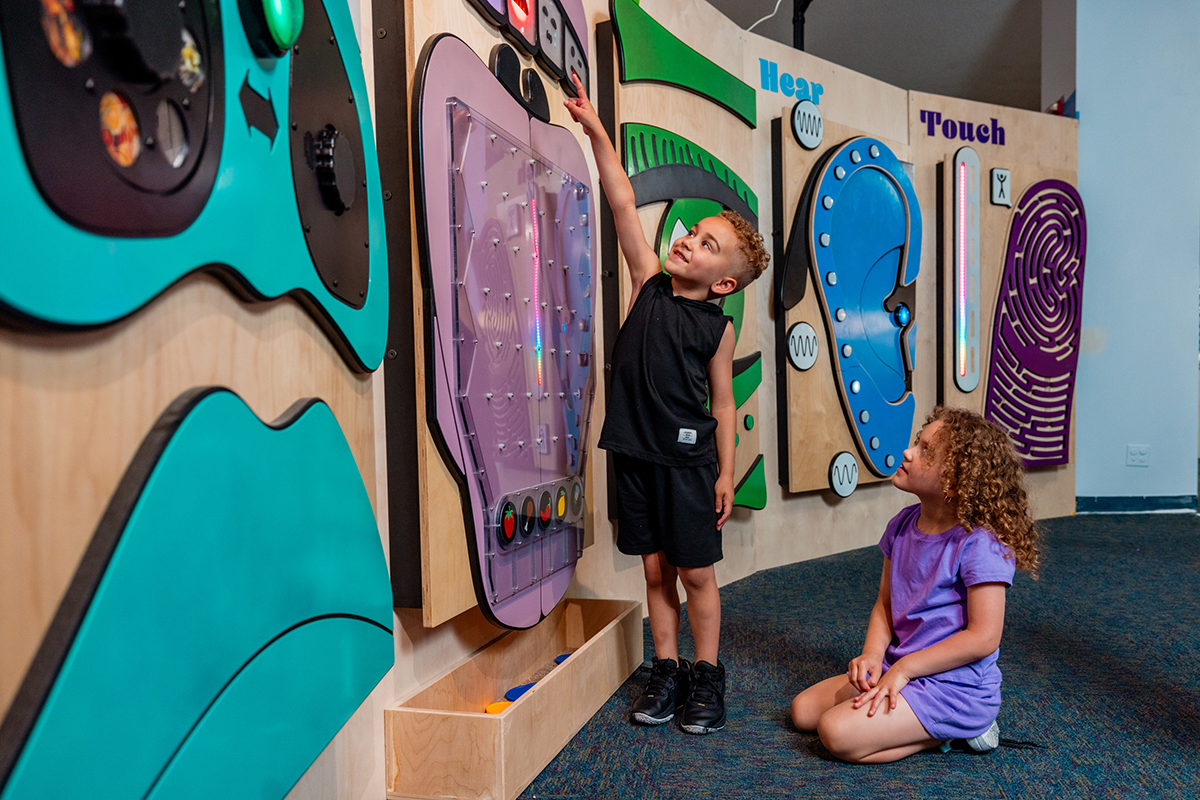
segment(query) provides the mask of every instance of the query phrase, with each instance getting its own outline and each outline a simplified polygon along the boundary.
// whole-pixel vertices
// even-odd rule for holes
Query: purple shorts
[[[913,679],[900,692],[930,736],[941,741],[969,738],[984,734],[997,717],[1001,706],[1000,683],[977,685],[942,679],[935,674]],[[882,671],[886,672],[890,665],[885,663]]]

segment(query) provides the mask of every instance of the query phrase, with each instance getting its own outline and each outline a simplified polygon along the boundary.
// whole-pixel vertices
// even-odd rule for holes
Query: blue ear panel
[[[134,313],[191,272],[211,271],[246,300],[263,301],[290,295],[307,309],[353,369],[371,371],[382,361],[387,336],[388,284],[382,193],[362,62],[346,0],[307,0],[298,40],[277,57],[259,57],[243,26],[238,0],[194,0],[189,2],[75,3],[73,12],[60,4],[0,0],[0,163],[6,176],[0,198],[0,228],[5,244],[4,268],[0,268],[0,320],[15,326],[57,329],[105,326]],[[64,46],[63,25],[83,37],[78,52]],[[51,5],[61,6],[62,15],[43,23]],[[112,15],[130,14],[130,33]]]
[[[0,799],[29,800],[62,796],[67,762],[73,775],[87,775],[89,797],[99,800],[157,797],[282,798],[392,665],[394,658],[390,585],[376,521],[354,457],[329,407],[317,400],[300,400],[274,423],[264,424],[233,392],[199,388],[180,397],[157,421],[123,478],[4,723],[0,751]]]
[[[919,205],[910,180],[893,152],[879,140],[862,136],[837,146],[815,176],[809,211],[807,244],[814,273],[813,279],[830,334],[832,358],[842,404],[861,455],[872,472],[882,477],[893,474],[911,435],[915,401],[912,395],[913,344],[915,335],[915,283],[920,261],[921,221]]]

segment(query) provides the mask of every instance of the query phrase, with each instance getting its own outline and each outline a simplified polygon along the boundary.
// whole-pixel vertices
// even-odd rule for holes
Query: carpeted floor
[[[1046,744],[1045,751],[1002,748],[987,755],[929,752],[886,766],[853,766],[831,760],[815,735],[795,732],[787,713],[792,696],[810,683],[842,671],[858,651],[877,589],[882,556],[874,547],[762,572],[723,588],[722,658],[730,671],[727,729],[705,737],[685,735],[673,723],[650,729],[628,723],[627,710],[645,678],[635,674],[580,732],[522,795],[523,800],[562,798],[664,798],[946,798],[1200,798],[1200,517],[1190,514],[1076,516],[1045,521],[1042,576],[1037,582],[1020,572],[1009,594],[1000,662],[1004,675],[1004,704],[999,718],[1003,737]],[[685,627],[682,652],[690,657],[690,634]],[[646,626],[646,655],[654,652]]]

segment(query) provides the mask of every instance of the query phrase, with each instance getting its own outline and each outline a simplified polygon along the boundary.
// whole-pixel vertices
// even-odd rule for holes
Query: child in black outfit
[[[732,210],[702,220],[673,244],[664,266],[645,239],[633,190],[612,144],[577,78],[578,97],[564,103],[591,141],[601,182],[614,216],[619,244],[630,271],[632,294],[630,310],[616,340],[612,363],[612,386],[599,445],[613,454],[619,502],[617,547],[623,553],[642,556],[647,588],[647,605],[656,654],[648,686],[632,707],[633,720],[654,726],[671,720],[682,707],[681,726],[688,733],[705,734],[724,727],[725,666],[719,660],[720,602],[713,564],[722,558],[720,530],[732,511],[735,428],[732,368],[735,339],[732,323],[712,301],[744,288],[761,275],[769,259],[760,233]],[[694,666],[678,656],[680,608],[677,580],[686,588],[696,659]]]

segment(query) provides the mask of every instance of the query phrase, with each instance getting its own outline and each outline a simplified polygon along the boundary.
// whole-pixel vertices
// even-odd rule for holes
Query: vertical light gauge
[[[541,306],[540,287],[541,280],[540,267],[540,252],[538,228],[538,218],[536,198],[531,198],[531,224],[533,236],[533,274],[534,296],[535,332],[535,351],[537,363],[537,377],[539,390],[543,385],[542,350]]]
[[[980,378],[980,332],[980,159],[971,147],[964,147],[955,152],[949,183],[953,196],[953,301],[954,381],[960,391],[969,393],[977,388]]]

